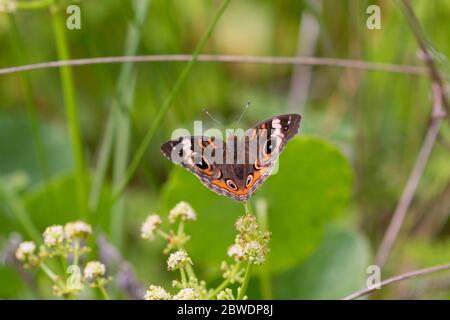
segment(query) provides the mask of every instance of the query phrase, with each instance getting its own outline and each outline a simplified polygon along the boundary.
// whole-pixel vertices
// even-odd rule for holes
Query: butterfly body
[[[215,137],[199,136],[181,137],[176,140],[168,141],[161,146],[161,150],[166,157],[173,162],[182,166],[197,176],[204,185],[216,193],[230,197],[238,201],[246,201],[261,185],[268,177],[273,170],[277,158],[289,140],[297,134],[300,126],[301,116],[297,114],[288,114],[270,118],[254,126],[245,132],[243,137],[232,136],[225,142]]]

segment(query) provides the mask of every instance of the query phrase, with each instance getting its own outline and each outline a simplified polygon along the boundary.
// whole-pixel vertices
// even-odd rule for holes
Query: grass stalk
[[[120,195],[122,194],[130,180],[134,175],[151,141],[156,131],[160,126],[161,123],[169,109],[175,97],[182,85],[185,81],[197,59],[199,54],[203,49],[212,34],[212,33],[220,18],[223,14],[228,5],[231,0],[225,0],[203,36],[197,45],[192,55],[192,59],[186,64],[159,111],[155,117],[153,122],[147,131],[143,140],[140,144],[128,168],[126,176],[114,191],[113,196],[113,200],[117,200]]]
[[[70,140],[75,167],[75,172],[78,206],[81,218],[87,218],[87,188],[85,166],[80,124],[77,104],[75,96],[74,81],[71,67],[65,66],[60,68],[60,73],[62,89],[64,100]],[[66,30],[66,26],[61,7],[56,1],[51,7],[52,22],[56,46],[57,54],[59,60],[66,60],[70,59]]]
[[[131,130],[131,116],[134,90],[136,81],[136,75],[133,62],[129,62],[122,65],[117,85],[116,96],[113,106],[114,136],[115,142],[114,146],[113,169],[113,189],[125,178],[129,158],[129,154]],[[128,29],[125,42],[125,55],[135,55],[138,51],[141,35],[141,30],[145,23],[150,2],[149,0],[134,0],[132,3],[134,11],[134,18]],[[124,198],[114,204],[112,211],[110,230],[111,232],[112,240],[117,247],[121,249],[123,236]]]
[[[41,173],[43,182],[47,185],[49,185],[48,193],[44,203],[48,211],[49,210],[52,202],[52,188],[48,183],[50,177],[48,161],[43,141],[41,129],[37,115],[37,108],[34,101],[31,81],[29,73],[25,72],[20,77],[25,99],[27,112],[32,132],[35,152],[37,160]],[[20,65],[24,64],[26,60],[25,55],[24,43],[19,31],[19,29],[14,14],[8,14],[11,31],[12,44],[16,58],[16,60]]]
[[[14,216],[25,232],[27,236],[37,243],[41,242],[41,237],[39,232],[32,220],[29,214],[23,204],[20,198],[7,187],[0,176],[0,203],[4,204]]]

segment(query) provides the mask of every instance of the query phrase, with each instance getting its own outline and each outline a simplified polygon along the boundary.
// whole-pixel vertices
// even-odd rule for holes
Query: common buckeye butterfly
[[[278,156],[289,140],[293,138],[298,132],[301,120],[301,116],[297,114],[286,114],[270,118],[252,127],[241,138],[234,135],[228,138],[226,143],[217,137],[197,136],[181,137],[175,140],[168,141],[161,146],[162,153],[171,161],[182,166],[197,176],[206,187],[220,195],[224,195],[239,201],[246,201],[261,185],[269,176],[273,170]]]

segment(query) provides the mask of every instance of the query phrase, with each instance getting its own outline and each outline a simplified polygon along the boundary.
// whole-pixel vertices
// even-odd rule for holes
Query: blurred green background
[[[432,103],[429,78],[425,76],[325,66],[308,67],[291,65],[197,62],[174,97],[127,188],[118,202],[113,202],[112,192],[126,176],[126,169],[187,62],[85,65],[72,68],[73,82],[56,68],[0,75],[0,298],[51,298],[49,284],[41,273],[21,271],[10,256],[19,239],[30,239],[50,225],[81,218],[92,224],[97,238],[105,239],[116,247],[125,261],[115,260],[107,267],[117,279],[112,288],[115,298],[135,298],[140,284],[169,284],[174,275],[166,271],[163,241],[149,242],[140,239],[140,225],[148,214],[155,212],[166,218],[169,210],[180,200],[190,202],[198,214],[198,220],[186,226],[191,238],[188,248],[198,274],[212,285],[220,281],[219,267],[235,234],[233,223],[243,212],[243,207],[230,199],[218,196],[205,188],[193,176],[168,162],[158,149],[177,127],[193,130],[193,120],[202,120],[205,128],[216,126],[201,110],[205,107],[227,127],[232,127],[248,99],[253,103],[239,126],[246,128],[268,117],[289,112],[301,113],[303,118],[299,137],[292,141],[281,156],[278,174],[270,178],[252,199],[252,204],[264,202],[268,209],[268,226],[272,233],[268,263],[255,271],[248,294],[252,298],[268,298],[267,287],[260,283],[261,271],[271,274],[271,297],[289,299],[337,299],[365,286],[366,268],[373,263],[375,254],[415,161],[429,124]],[[362,60],[421,66],[416,41],[406,21],[399,1],[324,0],[318,1],[247,1],[231,1],[201,53],[267,56],[294,56],[299,55]],[[82,30],[63,30],[70,58],[113,56],[192,53],[221,6],[222,1],[157,1],[85,0],[81,1],[57,1],[62,8],[75,2],[81,7]],[[398,240],[382,272],[382,278],[450,260],[450,170],[448,121],[443,121],[440,138],[434,148]],[[0,12],[0,68],[65,58],[57,26],[68,17],[63,11],[58,15],[46,8],[10,13]],[[448,77],[446,58],[450,53],[449,1],[417,1],[411,2],[425,32],[438,52],[440,71]],[[373,298],[450,298],[450,277],[443,273],[402,283],[382,290]],[[372,4],[380,5],[382,30],[368,30],[366,8]],[[66,113],[71,103],[78,114],[82,153],[76,150],[70,131],[77,127],[76,115]],[[102,257],[98,243],[93,243],[92,257]],[[86,196],[79,200],[80,183],[86,186]],[[104,165],[100,164],[109,146],[110,152]]]

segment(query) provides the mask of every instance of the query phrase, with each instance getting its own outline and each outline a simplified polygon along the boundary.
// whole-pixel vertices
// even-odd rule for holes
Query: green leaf
[[[269,229],[272,233],[272,239],[270,243],[269,265],[273,271],[280,271],[297,265],[311,254],[318,245],[322,238],[324,227],[329,221],[341,215],[348,204],[352,191],[352,173],[348,162],[341,152],[333,145],[316,137],[300,136],[290,142],[281,156],[277,173],[268,179],[251,201],[253,203],[256,198],[264,198],[268,205]],[[225,258],[227,247],[233,243],[236,232],[233,225],[238,216],[244,213],[243,205],[227,198],[219,196],[208,190],[190,173],[177,166],[172,172],[162,194],[162,207],[166,213],[178,202],[182,200],[190,202],[198,214],[198,221],[187,225],[187,232],[192,236],[188,247],[195,261],[214,267]]]
[[[283,299],[338,299],[364,287],[367,275],[366,270],[369,260],[369,248],[365,239],[356,232],[332,229],[328,232],[318,250],[301,266],[295,269],[282,273],[275,282],[276,286],[275,290],[276,298]]]

